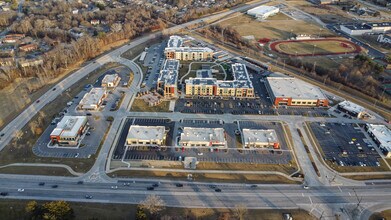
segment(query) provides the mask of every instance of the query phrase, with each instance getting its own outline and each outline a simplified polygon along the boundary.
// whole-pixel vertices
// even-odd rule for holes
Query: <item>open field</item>
[[[136,219],[137,205],[127,204],[113,204],[91,203],[85,203],[69,202],[70,205],[74,212],[75,219],[88,219],[111,220]],[[198,209],[166,207],[166,208],[159,216],[166,216],[170,219],[181,219],[194,220],[198,219],[207,220],[215,220],[222,216],[226,216],[230,219],[234,218],[232,210],[226,209]],[[259,220],[267,219],[269,220],[282,219],[282,213],[291,213],[294,219],[307,220],[315,220],[316,218],[312,216],[307,212],[299,209],[285,210],[249,210],[245,218],[247,220]],[[0,200],[0,211],[3,219],[28,219],[25,210],[26,204],[30,201],[26,200]],[[38,201],[38,204],[43,204],[45,201]]]
[[[383,219],[388,220],[386,219],[391,219],[391,210],[389,209],[390,210],[386,210],[379,213],[376,213],[372,214],[372,216],[368,219],[371,220],[376,220]]]
[[[313,35],[334,35],[328,30],[320,27],[314,24],[299,20],[281,20],[270,18],[273,20],[267,20],[262,22],[258,21],[252,17],[247,15],[241,15],[224,21],[219,23],[222,27],[231,27],[235,29],[242,36],[254,35],[255,39],[257,40],[261,38],[278,39],[287,39],[296,35],[302,34]]]
[[[239,174],[211,173],[193,173],[192,177],[194,181],[219,182],[242,183],[252,183],[277,184],[275,183],[284,184],[299,184],[299,182],[293,181],[279,175],[261,174]],[[185,181],[190,173],[178,172],[149,171],[132,171],[122,170],[120,171],[116,171],[110,174],[110,176],[123,177],[137,177],[141,178],[145,177],[154,178],[164,178],[172,180],[178,180]]]
[[[9,174],[23,174],[30,175],[28,174],[40,175],[44,175],[63,176],[69,176],[74,177],[74,175],[70,174],[65,168],[55,167],[41,167],[23,166],[15,166],[11,167],[0,168],[0,173]]]
[[[149,106],[144,100],[136,98],[133,103],[130,111],[137,112],[169,112],[169,109],[170,101],[164,101],[159,104],[160,105],[154,106]]]
[[[284,41],[280,41],[274,42],[270,44],[270,48],[275,51],[287,55],[305,56],[322,55],[347,54],[350,53],[359,53],[362,49],[357,45],[347,40],[335,39],[316,39],[312,40],[300,40]]]
[[[38,121],[39,115],[38,113],[22,130],[23,134],[19,140],[15,139],[2,150],[0,154],[0,165],[5,165],[15,163],[51,163],[64,164],[68,165],[77,172],[87,172],[91,167],[95,161],[96,154],[87,159],[73,158],[49,158],[36,156],[32,151],[32,147],[35,143],[40,135],[41,134],[34,134],[30,128],[30,124],[35,121]],[[46,105],[39,113],[44,116],[40,128],[45,129],[50,124],[52,119],[61,111],[66,107],[66,103],[73,99],[73,97],[80,93],[86,84],[92,84],[103,74],[109,69],[118,67],[118,64],[110,63],[95,71],[89,74],[89,77],[83,79],[78,83],[71,87],[69,90],[58,97],[50,105]],[[48,171],[46,175],[52,175],[52,169],[41,168],[40,173]],[[20,169],[12,168],[13,172],[20,171]],[[32,174],[39,169],[33,168],[35,169],[31,169]],[[28,171],[23,171],[24,173]],[[1,168],[0,172],[2,172]]]

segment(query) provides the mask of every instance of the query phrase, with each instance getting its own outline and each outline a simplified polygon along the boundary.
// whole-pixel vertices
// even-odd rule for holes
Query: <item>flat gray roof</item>
[[[296,99],[313,100],[322,99],[326,99],[326,97],[319,87],[314,86],[301,80],[297,79],[293,77],[267,77],[267,81],[275,97],[282,97]]]

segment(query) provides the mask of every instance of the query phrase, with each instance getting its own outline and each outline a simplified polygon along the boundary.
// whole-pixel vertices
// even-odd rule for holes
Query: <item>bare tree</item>
[[[242,220],[246,219],[245,216],[246,216],[248,211],[247,207],[243,204],[239,204],[234,206],[236,207],[233,209],[233,213],[236,219],[237,218],[238,220]]]
[[[157,214],[163,210],[164,210],[165,203],[164,202],[159,196],[155,195],[149,195],[146,199],[140,202],[140,206],[141,208],[146,210],[153,216],[157,215]]]

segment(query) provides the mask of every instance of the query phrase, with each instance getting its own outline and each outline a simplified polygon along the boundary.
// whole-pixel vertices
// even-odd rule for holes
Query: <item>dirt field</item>
[[[332,35],[332,33],[327,30],[320,27],[314,24],[298,20],[293,20],[289,18],[285,20],[277,19],[282,17],[282,15],[276,15],[275,18],[271,17],[265,21],[256,21],[253,17],[246,15],[241,15],[224,21],[218,24],[224,27],[232,27],[239,32],[240,35],[243,36],[254,35],[255,39],[265,38],[276,39],[287,39],[296,35],[302,34],[313,35]]]
[[[291,41],[284,41],[274,42],[269,45],[271,49],[280,53],[288,55],[308,56],[315,55],[323,55],[353,53],[357,53],[361,51],[360,47],[350,42],[345,40],[333,39],[322,39],[320,40],[313,40]]]
[[[316,16],[320,18],[323,22],[330,23],[338,22],[339,23],[347,23],[354,22],[353,17],[350,16],[345,12],[339,9],[331,7],[332,6],[324,6],[320,7],[316,5],[306,5],[302,6],[296,7],[308,13]]]
[[[154,106],[149,106],[144,100],[140,99],[135,99],[132,105],[131,110],[131,111],[138,112],[169,112],[169,106],[170,102],[168,101],[164,101],[159,104],[160,105]]]

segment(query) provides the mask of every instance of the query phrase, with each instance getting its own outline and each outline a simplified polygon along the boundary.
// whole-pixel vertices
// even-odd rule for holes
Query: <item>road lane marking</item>
[[[340,191],[341,193],[342,191],[342,190],[339,185],[338,188]]]

